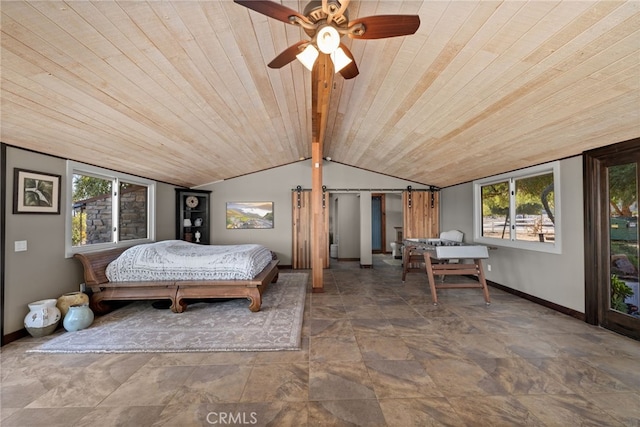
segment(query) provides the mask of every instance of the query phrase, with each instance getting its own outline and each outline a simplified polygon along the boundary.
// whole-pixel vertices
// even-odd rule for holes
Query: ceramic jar
[[[58,325],[61,318],[61,311],[56,307],[57,299],[46,299],[33,302],[28,304],[29,312],[24,319],[24,325],[29,334],[34,337],[42,337],[53,333]]]
[[[57,299],[57,303],[56,305],[60,311],[63,318],[64,318],[68,311],[71,305],[85,304],[89,304],[89,298],[87,294],[80,292],[73,292],[64,294]]]
[[[67,331],[72,332],[87,328],[91,325],[94,319],[94,314],[87,303],[68,306],[70,307],[63,321],[63,326]]]

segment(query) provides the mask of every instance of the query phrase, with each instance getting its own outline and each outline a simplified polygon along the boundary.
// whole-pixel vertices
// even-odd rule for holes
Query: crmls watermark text
[[[206,417],[207,423],[213,425],[253,425],[257,424],[257,412],[251,412],[250,413],[244,412],[209,412]]]

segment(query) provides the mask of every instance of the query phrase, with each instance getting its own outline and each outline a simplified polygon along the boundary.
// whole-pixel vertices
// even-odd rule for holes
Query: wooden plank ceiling
[[[297,61],[275,71],[265,65],[288,46],[308,38],[301,29],[261,15],[230,1],[5,1],[1,1],[1,140],[5,143],[163,181],[191,187],[311,158],[311,73]],[[353,40],[343,37],[361,69],[358,77],[346,81],[336,74],[331,92],[323,154],[338,162],[417,182],[443,187],[571,155],[588,149],[640,136],[640,1],[418,1],[352,0],[348,9],[351,19],[380,14],[419,14],[422,24],[415,35],[381,40]],[[302,12],[307,1],[285,1],[283,5]]]

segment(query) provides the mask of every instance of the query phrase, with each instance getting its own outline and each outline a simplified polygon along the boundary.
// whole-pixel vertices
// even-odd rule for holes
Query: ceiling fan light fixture
[[[336,29],[332,26],[326,25],[319,30],[316,37],[316,42],[319,50],[326,54],[331,54],[337,50],[340,44],[340,35]]]
[[[330,56],[334,66],[334,72],[337,73],[352,62],[354,61],[348,56],[346,54],[342,48],[338,47]]]
[[[303,51],[296,55],[296,57],[307,69],[311,71],[313,70],[313,66],[319,54],[318,50],[312,45],[310,43]]]

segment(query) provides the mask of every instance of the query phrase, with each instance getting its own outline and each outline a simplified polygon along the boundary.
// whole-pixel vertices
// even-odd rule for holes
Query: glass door
[[[611,257],[609,294],[610,292],[609,309],[621,314],[632,316],[640,319],[638,308],[640,304],[640,297],[638,263],[638,162],[610,165],[607,169],[609,211],[609,248]]]
[[[638,311],[640,304],[640,297],[638,208],[638,197],[640,186],[640,138],[593,150],[584,153],[585,243],[585,314],[587,322],[601,326],[627,336],[640,340],[640,315]]]

